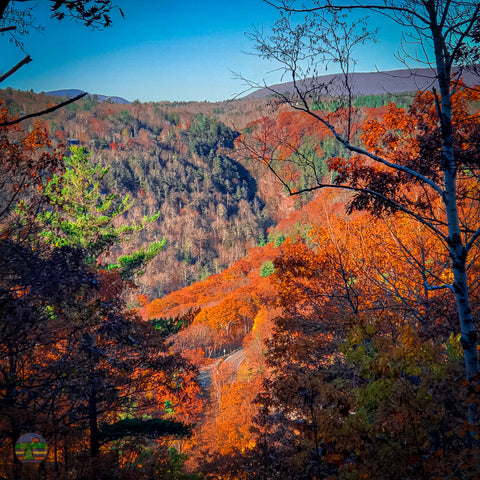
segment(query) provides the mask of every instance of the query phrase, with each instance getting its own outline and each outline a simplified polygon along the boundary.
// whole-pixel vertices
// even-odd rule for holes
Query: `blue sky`
[[[25,66],[1,85],[26,90],[32,89],[36,92],[68,88],[76,88],[100,94],[121,96],[129,100],[153,101],[174,100],[220,101],[234,97],[246,89],[243,82],[235,78],[234,72],[258,82],[277,83],[281,80],[279,73],[274,71],[275,65],[252,55],[254,45],[244,33],[253,31],[254,27],[270,27],[279,14],[261,0],[243,0],[239,2],[204,0],[184,0],[178,3],[167,0],[117,0],[126,15],[124,20],[118,12],[113,12],[113,26],[102,31],[93,31],[67,18],[60,22],[50,19],[49,3],[44,0],[33,9],[38,23],[46,27],[43,33],[32,31],[23,38],[25,52],[32,56],[33,62]],[[399,47],[399,34],[393,29],[387,26],[388,38],[384,32],[379,32],[384,41],[360,51],[356,71],[372,71],[377,67],[385,70],[403,67],[394,59],[393,54]],[[6,71],[23,57],[24,53],[10,42],[5,34],[1,39],[3,52],[0,71]]]

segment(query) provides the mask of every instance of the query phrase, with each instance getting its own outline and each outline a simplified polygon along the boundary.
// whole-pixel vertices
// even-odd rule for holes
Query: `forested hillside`
[[[144,305],[141,312],[144,319],[159,322],[188,317],[187,327],[172,337],[172,351],[181,352],[201,367],[209,379],[207,415],[185,447],[191,452],[188,467],[211,478],[384,478],[423,478],[443,478],[446,472],[454,478],[474,478],[479,467],[466,435],[468,401],[479,401],[462,379],[462,349],[451,290],[429,286],[450,283],[453,275],[442,241],[427,226],[413,223],[407,212],[380,212],[380,206],[359,203],[361,195],[334,189],[306,193],[304,202],[269,229],[264,244],[250,249],[245,257],[217,275]],[[337,149],[322,155],[331,143],[327,128],[318,128],[310,115],[281,108],[276,114],[251,122],[237,140],[239,149],[252,155],[267,151],[274,160],[269,163],[287,185],[306,188],[320,176],[335,180],[346,174]],[[408,113],[394,105],[358,112],[358,126],[362,141],[373,146],[381,135],[379,150],[392,148],[401,159],[417,144],[407,133],[430,119],[434,100],[430,94],[418,95]],[[476,138],[478,125],[478,93],[465,88],[454,97],[455,118],[462,118],[461,131],[466,142],[458,150],[468,152]],[[462,211],[471,231],[478,229],[478,211],[474,193],[478,187],[476,174],[462,177]],[[472,311],[479,309],[478,265],[469,265]],[[414,186],[395,183],[395,194],[422,199],[421,191]],[[373,181],[371,165],[360,163],[349,172]],[[227,355],[241,348],[241,361]],[[430,209],[440,212],[440,201],[431,202]],[[462,458],[462,473],[458,477],[458,458]],[[477,255],[478,246],[472,246],[472,258]]]
[[[135,204],[124,216],[124,222],[159,212],[158,218],[128,249],[145,246],[153,239],[166,238],[167,243],[138,280],[140,292],[153,298],[173,291],[221,271],[243,256],[250,247],[260,244],[267,237],[267,229],[311,197],[291,199],[262,167],[253,162],[238,142],[240,136],[251,131],[262,122],[265,114],[278,119],[277,127],[296,142],[302,142],[301,153],[317,158],[317,162],[339,152],[332,137],[308,119],[288,111],[274,99],[229,101],[218,104],[198,103],[158,103],[123,105],[98,101],[95,96],[86,98],[42,117],[52,138],[53,145],[68,153],[69,144],[85,146],[95,161],[110,167],[103,186],[111,192],[130,195]],[[30,113],[58,101],[56,97],[5,89],[1,94],[11,115]],[[358,98],[358,105],[380,106],[390,99],[388,94]],[[412,95],[397,95],[399,101],[411,101]],[[315,108],[335,108],[328,102]],[[325,174],[327,168],[325,163],[317,167]],[[126,253],[119,245],[115,254]],[[323,153],[316,150],[315,144],[320,145]],[[305,170],[299,174],[309,176],[309,171]],[[369,114],[365,109],[362,119]]]
[[[257,116],[266,102],[226,102],[219,104],[145,104],[119,105],[87,98],[43,117],[54,144],[68,153],[68,146],[72,144],[84,146],[91,154],[94,161],[110,167],[103,186],[111,192],[129,194],[134,201],[134,207],[124,215],[126,221],[160,212],[157,221],[148,227],[130,248],[145,245],[154,238],[167,240],[165,247],[151,263],[140,280],[141,292],[150,296],[159,296],[219,272],[244,255],[248,247],[257,244],[273,222],[277,200],[267,209],[264,198],[251,174],[234,156],[234,142],[247,122]],[[59,99],[9,89],[1,92],[10,114],[28,113]]]
[[[277,16],[272,26],[247,34],[259,58],[290,83],[267,86],[237,75],[247,87],[266,87],[244,98],[209,104],[206,102],[115,103],[110,97],[80,94],[72,99],[10,88],[0,90],[0,478],[13,480],[478,480],[480,471],[480,6],[477,1],[263,1]],[[134,27],[104,45],[78,35],[74,64],[68,43],[68,62],[56,54],[58,42],[48,51],[44,78],[64,79],[61,69],[75,67],[75,78],[87,82],[87,64],[79,54],[94,45],[97,57],[113,59],[140,80],[145,62],[157,88],[161,84],[156,66],[185,68],[188,44],[207,70],[208,89],[215,89],[217,66],[208,68],[210,55],[216,53],[217,65],[233,53],[237,21],[252,7],[217,12],[202,4],[197,18],[162,3],[162,12],[175,14],[180,24],[146,19],[147,5],[132,14]],[[109,0],[28,2],[0,1],[0,35],[9,37],[17,51],[3,67],[0,82],[8,82],[33,61],[24,42],[32,30],[57,31],[47,20],[73,20],[102,34],[117,18],[126,18],[122,3]],[[377,74],[354,73],[361,57],[392,56],[390,41],[402,39],[401,51],[393,55],[405,65],[429,67],[388,74],[388,83],[374,81]],[[230,11],[228,26],[209,18]],[[219,43],[214,48],[202,48],[204,36]],[[176,34],[157,42],[171,25]],[[387,39],[386,50],[375,45]]]
[[[329,97],[309,104],[313,115],[276,98],[207,104],[139,103],[117,105],[91,97],[20,126],[2,128],[2,254],[5,259],[1,309],[6,319],[0,338],[3,354],[0,426],[6,459],[21,431],[37,428],[54,445],[48,460],[52,478],[88,478],[120,472],[118,478],[243,479],[382,478],[387,470],[391,478],[474,478],[478,467],[475,443],[470,441],[468,411],[479,400],[462,378],[462,343],[450,284],[454,275],[443,239],[422,222],[414,223],[406,210],[361,195],[366,190],[377,188],[435,218],[440,229],[445,223],[440,200],[424,196],[421,187],[358,158],[353,165],[345,146],[335,141],[329,124],[342,129],[348,112],[340,100]],[[434,121],[435,97],[429,92],[397,95],[398,107],[388,95],[357,97],[350,121],[349,138],[401,163],[414,158],[424,175],[437,178],[438,172],[416,154],[437,151]],[[464,232],[478,231],[478,91],[460,84],[452,102],[459,140],[455,147],[464,167],[458,184]],[[10,89],[2,91],[2,122],[45,107],[58,99]],[[477,243],[471,242],[468,273],[472,311],[479,310]],[[7,461],[1,472],[19,475],[20,466]],[[348,178],[357,183],[358,189],[335,188]],[[326,115],[329,125],[317,121],[319,115]]]

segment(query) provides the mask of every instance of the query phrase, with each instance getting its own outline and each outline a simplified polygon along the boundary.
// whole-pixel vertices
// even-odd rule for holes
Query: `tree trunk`
[[[431,27],[435,56],[440,98],[437,104],[442,140],[442,162],[441,166],[444,176],[444,189],[443,200],[445,204],[448,228],[448,244],[454,278],[453,288],[455,296],[461,334],[461,342],[464,352],[467,380],[471,385],[478,380],[479,368],[479,362],[477,348],[477,335],[475,331],[470,303],[466,264],[467,254],[462,238],[458,213],[457,194],[457,169],[455,163],[452,117],[452,107],[451,103],[452,93],[450,82],[451,72],[451,58],[446,54],[445,39],[442,31],[435,18],[436,13],[434,7],[430,11]],[[468,404],[468,419],[470,425],[478,425],[479,421],[478,409],[475,404]]]

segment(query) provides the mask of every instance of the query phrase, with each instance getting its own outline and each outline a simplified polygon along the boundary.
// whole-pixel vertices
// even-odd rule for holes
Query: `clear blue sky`
[[[24,90],[32,89],[36,92],[68,88],[77,88],[93,93],[121,96],[131,101],[137,99],[144,101],[178,100],[219,101],[234,97],[245,89],[245,85],[233,76],[235,72],[260,83],[265,79],[270,84],[280,82],[279,72],[272,72],[275,65],[248,54],[254,51],[252,44],[245,34],[257,27],[270,27],[278,16],[277,11],[260,0],[242,0],[238,2],[206,0],[117,0],[126,15],[124,20],[118,12],[113,12],[113,26],[102,31],[92,31],[68,18],[60,22],[49,18],[49,1],[38,2],[34,11],[38,23],[46,27],[43,33],[32,31],[24,37],[24,50],[32,56],[33,62],[25,66],[1,85]],[[399,47],[399,36],[395,29],[385,28],[391,38],[386,40],[386,32],[379,32],[384,41],[360,52],[356,71],[372,71],[377,67],[385,70],[403,67],[392,56]],[[4,36],[0,38],[3,50],[1,71],[6,71],[23,57],[24,53]]]

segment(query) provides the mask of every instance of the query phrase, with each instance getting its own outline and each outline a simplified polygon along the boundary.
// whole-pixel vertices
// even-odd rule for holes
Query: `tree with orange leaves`
[[[254,36],[260,55],[279,62],[281,67],[293,77],[294,93],[289,96],[279,93],[280,98],[295,109],[302,111],[330,130],[335,139],[349,152],[345,159],[330,161],[330,168],[339,173],[334,183],[321,179],[303,191],[328,187],[339,188],[356,192],[352,206],[364,208],[379,207],[381,211],[404,212],[438,236],[450,258],[452,280],[428,285],[429,289],[446,288],[454,294],[465,359],[466,377],[473,387],[477,385],[480,369],[477,348],[477,335],[472,312],[467,271],[473,249],[480,235],[480,230],[468,214],[479,200],[476,185],[478,166],[478,118],[466,109],[465,97],[478,98],[478,89],[466,89],[458,82],[463,70],[479,71],[470,65],[478,61],[478,25],[480,14],[479,2],[404,2],[394,3],[385,0],[366,5],[315,1],[299,7],[283,2],[272,2],[281,14],[271,37],[266,39],[261,33]],[[432,67],[433,80],[436,85],[433,94],[418,97],[412,110],[404,116],[400,111],[395,112],[396,121],[389,125],[389,118],[375,125],[369,124],[360,144],[351,133],[352,118],[351,85],[352,49],[375,34],[368,31],[366,21],[353,15],[352,10],[379,13],[400,23],[406,34],[410,33],[424,46],[425,62]],[[347,121],[339,124],[324,112],[314,109],[313,102],[328,90],[328,85],[320,84],[314,79],[320,61],[338,63],[343,69],[343,96],[348,91],[348,101],[343,103]],[[480,424],[480,413],[472,402],[468,421],[473,425]],[[439,211],[432,211],[433,198],[438,199]],[[299,193],[286,182],[282,182],[291,193]],[[265,162],[265,150],[260,149],[259,159]],[[469,205],[467,209],[462,206],[465,200]]]
[[[43,180],[41,193],[46,197],[48,207],[35,217],[30,216],[25,202],[17,209],[21,228],[26,231],[21,246],[14,235],[1,240],[2,253],[8,248],[8,261],[2,267],[1,304],[5,317],[0,337],[1,358],[0,363],[0,427],[13,446],[23,428],[34,429],[40,425],[48,439],[54,439],[55,468],[89,448],[90,464],[100,466],[96,459],[103,453],[101,445],[126,437],[155,438],[164,434],[185,435],[190,431],[181,423],[195,421],[202,403],[198,401],[199,388],[195,381],[196,370],[179,356],[169,355],[164,335],[150,323],[141,322],[133,312],[125,311],[125,290],[133,284],[126,282],[153,253],[152,249],[121,258],[109,269],[101,265],[101,255],[120,238],[139,229],[142,225],[117,230],[110,224],[127,203],[102,194],[99,185],[101,174],[81,149],[67,160],[64,173]],[[18,478],[19,468],[14,459],[14,465],[6,463],[6,475]],[[164,407],[167,400],[172,407]],[[143,418],[144,414],[155,418]]]
[[[57,252],[56,258],[49,258],[41,248],[35,249],[30,239],[34,228],[34,215],[45,203],[42,193],[45,180],[62,169],[61,158],[51,147],[46,128],[41,122],[35,123],[29,133],[19,125],[0,126],[0,252],[1,258],[0,302],[3,321],[0,336],[2,367],[0,371],[0,411],[0,429],[9,441],[5,442],[10,451],[2,452],[8,458],[13,458],[12,448],[21,430],[22,423],[29,422],[37,415],[41,417],[48,402],[51,383],[47,380],[41,385],[29,374],[36,369],[49,377],[42,362],[35,364],[33,353],[37,344],[51,341],[55,334],[52,322],[52,312],[45,306],[54,303],[67,291],[71,291],[80,279],[85,282],[91,281],[86,272],[81,272],[81,256],[70,252]],[[0,108],[0,121],[7,124],[12,120],[2,102]],[[68,262],[77,274],[62,283],[61,276],[66,274]],[[45,398],[39,403],[38,398]]]
[[[44,192],[50,207],[37,216],[37,220],[42,228],[41,237],[53,247],[69,246],[85,251],[85,268],[97,276],[100,291],[86,291],[75,304],[55,314],[77,325],[77,334],[71,338],[64,352],[64,361],[68,364],[75,363],[80,367],[74,377],[78,390],[73,400],[75,406],[73,412],[84,411],[88,413],[76,416],[78,422],[88,420],[90,457],[99,457],[102,438],[100,425],[102,418],[114,423],[119,420],[112,413],[118,410],[130,409],[134,417],[145,412],[142,400],[158,405],[162,396],[169,394],[175,396],[172,392],[176,390],[178,395],[183,391],[183,401],[177,403],[186,405],[188,397],[196,395],[193,373],[187,363],[168,355],[163,333],[152,326],[140,328],[134,314],[125,311],[124,291],[129,285],[125,280],[131,280],[142,266],[153,258],[162,247],[164,242],[155,242],[147,248],[121,257],[113,264],[106,264],[103,257],[109,248],[150,224],[157,216],[144,218],[142,223],[118,227],[114,227],[114,219],[131,207],[128,197],[119,200],[115,194],[106,195],[101,192],[101,183],[106,170],[94,164],[84,148],[71,147],[71,156],[64,160],[66,167],[63,175],[55,175],[45,186]],[[155,348],[151,342],[154,336],[158,339]],[[149,397],[141,393],[146,390],[150,392]],[[173,381],[171,377],[176,375],[179,380]],[[157,382],[156,387],[152,382],[154,378]],[[139,406],[135,409],[132,402]]]
[[[444,289],[431,291],[423,285],[424,275],[427,282],[446,280],[451,276],[441,243],[435,235],[421,225],[413,230],[406,217],[400,215],[374,220],[364,211],[349,217],[329,216],[311,230],[312,249],[303,244],[288,245],[275,261],[275,272],[269,277],[276,289],[282,313],[276,320],[272,338],[266,342],[266,378],[257,400],[258,405],[256,447],[245,459],[252,478],[384,478],[435,478],[439,475],[456,474],[461,457],[463,477],[474,479],[478,470],[478,460],[466,431],[467,404],[475,400],[458,376],[461,366],[461,346],[457,336],[451,335],[451,326],[455,313]],[[478,290],[473,289],[471,298],[474,306],[479,304]]]
[[[43,183],[47,177],[62,169],[62,164],[60,155],[52,149],[46,126],[40,122],[36,122],[30,132],[26,132],[21,126],[17,125],[6,127],[0,127],[0,234],[5,237],[15,215],[14,211],[20,201],[24,202],[22,207],[30,209],[43,200],[40,194],[43,187]],[[0,102],[0,122],[10,119],[7,108]]]

